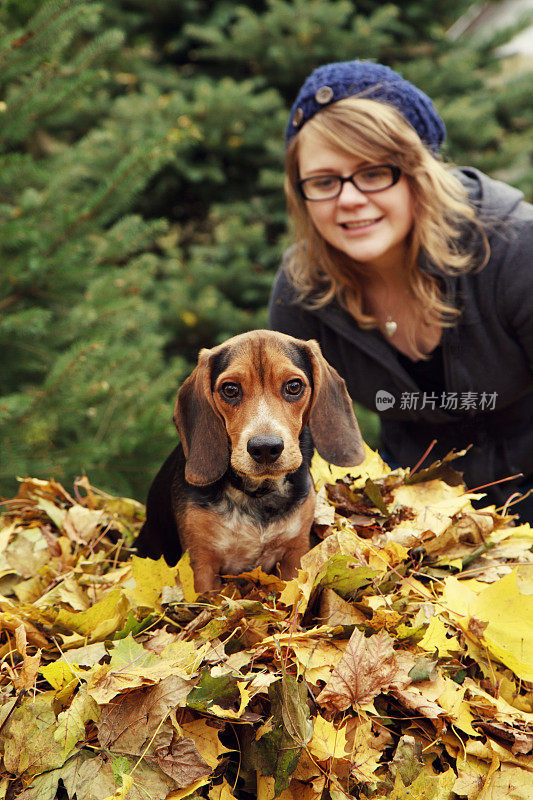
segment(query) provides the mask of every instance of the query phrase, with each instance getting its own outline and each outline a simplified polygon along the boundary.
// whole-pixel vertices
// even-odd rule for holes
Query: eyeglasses
[[[350,182],[361,192],[366,194],[382,191],[395,185],[401,177],[401,169],[395,165],[386,164],[362,168],[356,171],[346,178],[336,175],[321,175],[304,179],[296,183],[304,199],[312,201],[317,201],[333,199],[339,196],[346,182]]]

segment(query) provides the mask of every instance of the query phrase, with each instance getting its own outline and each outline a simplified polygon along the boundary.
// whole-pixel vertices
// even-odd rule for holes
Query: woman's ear
[[[200,486],[212,484],[223,476],[229,466],[230,452],[228,436],[223,422],[216,412],[212,400],[210,373],[210,350],[203,349],[200,353],[197,366],[183,384],[178,392],[173,419],[180,436],[186,460],[185,478],[188,483]]]
[[[354,414],[352,402],[347,392],[345,382],[323,356],[316,340],[310,340],[306,342],[312,365],[314,388],[309,420],[309,425],[314,444],[320,455],[329,463],[343,467],[355,466],[361,463],[365,457],[364,443]]]

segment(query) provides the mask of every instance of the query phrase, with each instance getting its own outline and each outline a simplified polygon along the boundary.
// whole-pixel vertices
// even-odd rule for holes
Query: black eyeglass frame
[[[320,202],[337,198],[341,193],[345,183],[348,182],[352,183],[356,189],[364,194],[371,194],[383,191],[395,185],[399,180],[402,174],[402,170],[398,166],[390,164],[378,164],[371,167],[364,167],[357,170],[349,176],[345,177],[334,175],[327,175],[315,176],[297,181],[297,186],[302,198],[310,202]],[[391,170],[392,178],[392,182],[385,187],[377,189],[361,189],[353,178],[359,173],[371,169],[379,168],[386,167]],[[305,183],[314,180],[319,177],[331,177],[340,181],[339,191],[331,196],[320,198],[310,198],[305,195],[303,187]]]

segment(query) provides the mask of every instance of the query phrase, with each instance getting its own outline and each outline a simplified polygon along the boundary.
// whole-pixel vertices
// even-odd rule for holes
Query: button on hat
[[[300,108],[296,108],[292,116],[292,125],[296,128],[302,124],[304,120],[304,111]]]
[[[327,105],[349,97],[359,96],[386,103],[395,107],[415,129],[422,140],[434,151],[438,151],[446,136],[446,129],[431,100],[427,95],[392,69],[372,62],[355,60],[324,65],[314,70],[304,83],[292,107],[286,133],[287,146],[304,124]]]
[[[334,92],[332,88],[328,86],[321,86],[317,91],[315,95],[315,99],[320,105],[327,104],[332,100],[334,96]]]

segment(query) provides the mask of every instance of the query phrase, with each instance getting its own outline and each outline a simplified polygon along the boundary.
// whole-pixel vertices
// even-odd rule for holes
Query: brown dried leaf
[[[504,746],[510,749],[513,754],[518,755],[527,755],[533,753],[533,726],[529,726],[529,729],[521,730],[517,727],[505,723],[489,722],[479,722],[476,727],[483,731],[488,736],[503,743]]]
[[[314,524],[322,526],[329,526],[333,525],[335,517],[335,510],[328,500],[325,487],[321,487],[316,496],[315,507]]]
[[[51,693],[44,693],[33,698],[29,699],[13,712],[2,732],[2,748],[4,752],[4,765],[9,772],[15,775],[20,775],[24,773],[28,776],[36,775],[47,770],[62,766],[65,759],[62,752],[62,745],[56,741],[54,735],[56,728],[56,716],[52,708],[52,698]]]
[[[25,655],[23,661],[22,667],[18,677],[19,687],[21,691],[29,691],[34,685],[39,669],[41,661],[41,652],[40,650],[33,656]]]
[[[193,740],[183,737],[168,747],[158,748],[155,759],[147,758],[148,764],[156,761],[162,771],[174,780],[178,788],[185,788],[197,780],[208,775],[211,771],[211,767],[203,759],[197,749]]]
[[[48,646],[48,640],[29,620],[25,619],[20,615],[8,611],[0,613],[0,629],[5,629],[14,633],[21,625],[23,625],[27,642],[38,647],[45,648]],[[34,614],[37,618],[37,613]]]
[[[434,720],[445,713],[443,709],[434,701],[424,696],[418,686],[412,686],[408,689],[393,689],[392,692],[396,698],[402,702],[409,710],[414,711],[417,715],[421,715]]]
[[[320,599],[319,618],[321,622],[330,626],[342,625],[346,626],[366,623],[367,619],[366,615],[358,609],[351,603],[347,602],[331,589],[327,588],[322,591]]]
[[[40,649],[34,656],[27,655],[27,644],[26,629],[22,623],[15,629],[15,639],[17,648],[23,659],[21,668],[16,679],[17,687],[19,691],[28,691],[34,684],[39,669],[41,658],[41,653]]]
[[[100,529],[103,519],[103,512],[100,510],[94,511],[77,504],[68,509],[63,521],[63,529],[68,538],[74,542],[82,544],[88,542],[100,534]]]
[[[108,654],[104,643],[97,643],[75,648],[68,650],[62,654],[62,660],[68,664],[76,664],[80,666],[93,666],[99,663],[102,658]]]
[[[469,510],[468,513],[464,513],[440,535],[431,541],[426,542],[424,546],[427,554],[432,556],[441,555],[449,559],[463,557],[471,553],[473,549],[484,543],[494,527],[494,518],[492,514]]]
[[[169,676],[153,687],[120,694],[113,702],[103,706],[101,716],[97,726],[99,739],[101,746],[119,752],[139,755],[155,734],[162,722],[173,708],[183,703],[191,688],[180,676]],[[157,744],[161,745],[170,743],[171,736],[166,742],[159,740]]]
[[[345,653],[334,670],[329,680],[317,699],[318,703],[335,711],[345,711],[352,706],[370,701],[382,691],[390,686],[398,672],[398,665],[391,638],[383,631],[366,639],[359,629],[355,629],[348,643]]]

